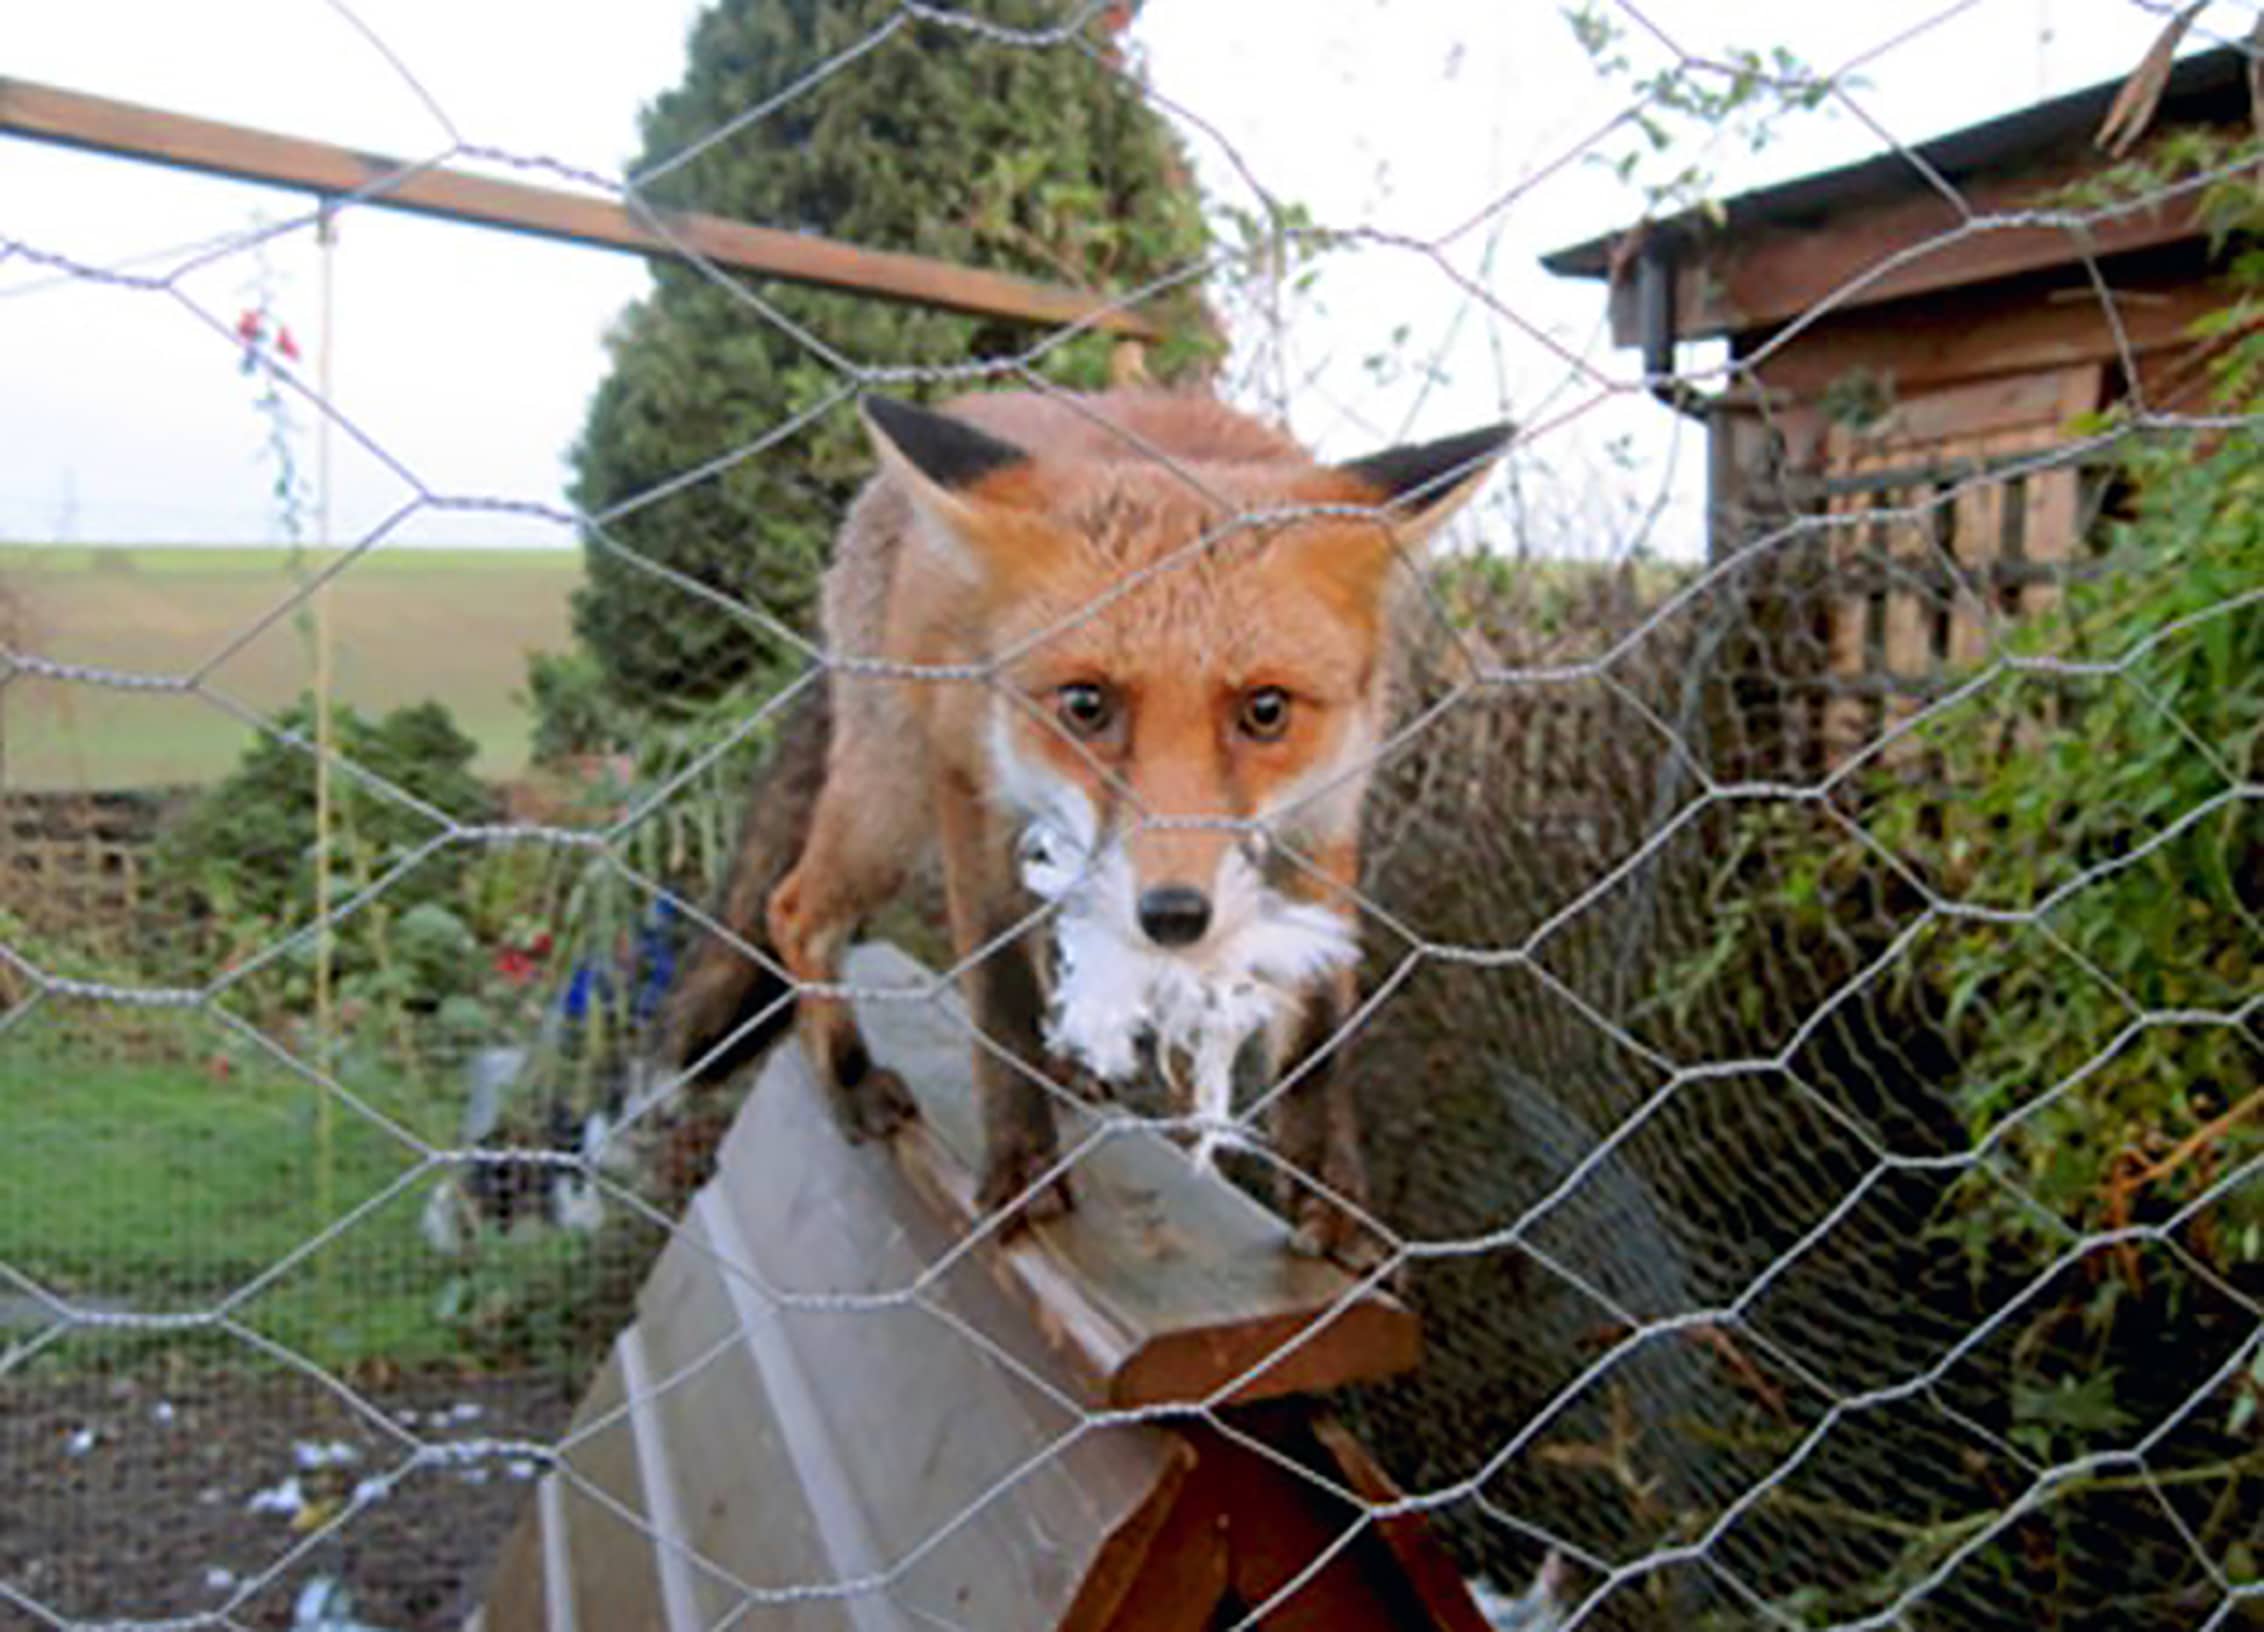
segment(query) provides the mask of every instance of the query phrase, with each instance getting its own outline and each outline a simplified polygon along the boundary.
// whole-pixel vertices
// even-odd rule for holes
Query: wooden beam
[[[1684,340],[1750,333],[1794,321],[1836,296],[1829,318],[1895,300],[2172,244],[2204,236],[2196,192],[2099,220],[2079,232],[2060,226],[1970,226],[1948,200],[1914,181],[1911,195],[1898,201],[1821,218],[1811,226],[1769,228],[1684,249],[1675,283],[1678,330]],[[1975,221],[2044,209],[2069,209],[2060,199],[2068,185],[2097,176],[2099,161],[2088,153],[2008,174],[1972,179],[1959,187]],[[1633,347],[1641,340],[1631,258],[1613,283],[1610,310],[1615,344]]]
[[[1805,401],[1860,370],[1908,395],[1978,378],[2119,361],[2125,344],[2134,358],[2193,348],[2192,323],[2227,304],[2229,296],[2203,267],[2116,277],[2109,286],[2117,304],[2119,335],[2088,278],[2080,272],[2021,280],[1962,294],[1954,304],[1939,302],[1859,311],[1804,330],[1767,354],[1754,368],[1761,387]]]
[[[910,255],[884,252],[697,212],[652,209],[661,231],[617,200],[470,174],[19,80],[0,78],[0,133],[397,210],[659,258],[699,258],[741,272],[891,301],[1044,325],[1086,323],[1103,332],[1148,341],[1164,337],[1154,320],[1136,311],[1108,309],[1109,296]]]

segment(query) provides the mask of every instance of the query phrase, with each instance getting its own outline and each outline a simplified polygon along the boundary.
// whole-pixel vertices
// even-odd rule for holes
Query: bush
[[[312,742],[312,702],[303,698],[248,750],[234,772],[202,793],[158,844],[152,862],[153,886],[162,922],[189,927],[160,953],[175,978],[198,983],[272,947],[314,919],[316,891],[314,758],[291,738]],[[460,823],[486,822],[495,812],[494,796],[469,770],[478,748],[437,701],[400,707],[374,723],[347,705],[334,706],[331,729],[337,755],[398,794],[341,767],[331,778],[330,895],[334,909],[388,874],[444,830],[432,811]],[[387,883],[376,905],[340,919],[332,956],[342,978],[368,974],[379,962],[373,926],[383,918],[407,918],[429,903],[445,914],[458,896],[468,856],[459,846],[442,846]],[[303,997],[309,959],[284,960],[266,983],[269,998]]]

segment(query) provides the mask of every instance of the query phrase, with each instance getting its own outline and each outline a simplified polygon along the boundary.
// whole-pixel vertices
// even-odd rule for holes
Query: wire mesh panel
[[[474,142],[433,103],[445,140],[416,164],[355,171],[316,207],[256,230],[131,263],[0,234],[11,315],[97,296],[137,321],[180,325],[398,483],[399,508],[326,551],[182,662],[92,661],[11,616],[0,697],[14,734],[98,696],[224,733],[227,779],[191,793],[0,788],[0,1623],[314,1629],[565,1623],[527,1582],[600,1577],[574,1624],[983,1626],[1017,1599],[934,1592],[939,1560],[1003,1546],[1031,1601],[1071,1602],[1043,1535],[1163,1431],[1316,1493],[1309,1556],[1274,1558],[1257,1596],[1223,1593],[1221,1625],[1293,1625],[1334,1561],[1420,1518],[1505,1627],[2194,1627],[2246,1624],[2264,1545],[2264,355],[2259,351],[2247,102],[2169,132],[2126,165],[2062,152],[2025,182],[2003,143],[1889,148],[1830,231],[1815,200],[1728,240],[1803,253],[1707,283],[1703,264],[1664,269],[1733,360],[1669,379],[1674,333],[1624,369],[1548,336],[1500,294],[1479,228],[1515,230],[1523,196],[1625,127],[1761,84],[1865,118],[1868,77],[1926,72],[1957,18],[1922,21],[1837,72],[1714,58],[1614,11],[1660,67],[1519,184],[1422,238],[1364,221],[1314,223],[1257,184],[1259,208],[1203,224],[1192,191],[1200,164],[1251,173],[1195,109],[1167,108],[1123,33],[1132,7],[732,4],[647,123],[649,153],[621,178]],[[1014,1209],[986,1206],[971,1227],[814,1231],[734,1246],[704,1191],[753,1076],[714,1068],[798,1001],[916,1010],[977,1062],[1019,1060],[951,997],[1071,918],[1124,839],[1208,828],[1300,872],[1294,819],[1356,805],[1359,863],[1327,899],[1344,947],[1357,941],[1358,999],[1300,1059],[1174,1103],[1153,1081],[1096,1108],[1087,1074],[1029,1071],[1067,1136],[1027,1177],[1035,1200],[1110,1140],[1166,1137],[1291,1214],[1316,1194],[1354,1224],[1342,1313],[1395,1292],[1420,1317],[1423,1359],[1345,1396],[1350,1433],[1290,1458],[1256,1429],[1286,1338],[1204,1398],[1079,1394],[1047,1368],[1078,1335],[1026,1329],[994,1285],[943,1298],[1011,1236]],[[1710,500],[1600,560],[1531,545],[1538,505],[1481,504],[1451,541],[1392,556],[1367,606],[1392,709],[1331,777],[1262,810],[1147,808],[1138,799],[1018,898],[1017,917],[966,932],[912,857],[891,901],[864,904],[925,968],[894,982],[798,980],[772,946],[772,878],[747,860],[808,822],[816,725],[887,688],[952,696],[992,733],[1029,715],[1068,735],[1013,666],[1048,643],[1121,634],[1128,605],[1215,606],[1238,562],[1320,523],[1405,528],[1423,496],[1295,485],[1267,499],[1233,485],[1270,458],[1371,488],[1265,428],[1264,456],[1181,457],[1144,432],[1149,375],[1247,402],[1288,376],[1280,317],[1310,261],[1403,256],[1490,346],[1526,345],[1544,371],[1503,370],[1505,487],[1522,496],[1583,417],[1637,408],[1707,438]],[[613,342],[571,506],[462,493],[396,451],[255,310],[233,319],[211,272],[265,244],[405,202],[467,165],[599,188],[664,264]],[[978,662],[827,643],[817,624],[816,562],[883,444],[859,397],[1017,392],[1012,410],[1077,420],[1082,456],[1195,517],[1158,560],[1089,592]],[[558,733],[541,785],[501,790],[442,710],[248,702],[250,659],[368,579],[414,517],[511,514],[585,547],[576,628],[615,645],[610,689],[539,669],[528,685]],[[984,132],[1031,83],[1061,118],[1047,162],[1091,159],[1106,186],[1002,158],[918,230],[980,264],[1112,291],[1017,320],[947,278],[893,328],[827,278],[721,263],[756,251],[702,214],[781,157],[814,154],[774,223],[888,228],[836,143],[923,155],[949,121],[922,122],[945,95]],[[891,1439],[889,1421],[847,1422],[835,1390],[964,1387],[1038,1448]],[[1316,1061],[1356,1084],[1360,1162],[1271,1131]],[[861,1532],[820,1497],[977,1469],[940,1515]],[[689,971],[732,969],[743,1004],[706,1058],[684,1058],[666,1020]],[[1727,253],[1702,208],[1598,263],[1624,318],[1646,255]],[[780,1485],[775,1507],[721,1513],[681,1501],[692,1475],[742,1458]],[[2246,96],[2253,48],[2131,81]],[[1853,393],[1829,358],[1908,360],[1910,380]],[[783,1367],[766,1342],[822,1326],[830,1367]],[[1040,877],[1059,813],[1030,818],[1017,879]],[[1091,540],[1116,540],[1132,507],[1080,511]],[[1126,1252],[1191,1258],[1158,1224]],[[548,1536],[620,1566],[566,1570]]]

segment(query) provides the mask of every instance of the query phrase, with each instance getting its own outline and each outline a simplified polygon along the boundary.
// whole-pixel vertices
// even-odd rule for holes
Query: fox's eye
[[[1097,736],[1108,728],[1114,716],[1114,706],[1108,691],[1100,685],[1089,682],[1075,682],[1062,686],[1057,693],[1057,712],[1061,721],[1076,737],[1087,738]]]
[[[1287,731],[1291,709],[1290,695],[1280,687],[1267,686],[1257,688],[1245,694],[1241,702],[1237,724],[1244,735],[1258,741],[1276,741]]]

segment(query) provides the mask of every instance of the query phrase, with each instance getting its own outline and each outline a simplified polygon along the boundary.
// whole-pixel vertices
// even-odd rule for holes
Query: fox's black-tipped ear
[[[1028,504],[1028,485],[1014,475],[1032,463],[1029,452],[959,419],[887,398],[867,396],[861,403],[864,419],[884,471],[908,501],[917,521],[914,534],[970,581],[1001,587],[1032,566],[1027,529],[1014,525],[1019,511]]]
[[[1417,542],[1435,532],[1476,492],[1516,433],[1513,424],[1503,423],[1429,442],[1397,446],[1336,467],[1375,493],[1375,502],[1390,509],[1395,533],[1403,544]]]
[[[958,419],[886,397],[865,396],[860,404],[869,429],[885,458],[892,453],[901,466],[941,492],[958,492],[990,475],[1029,461],[1026,451]]]

